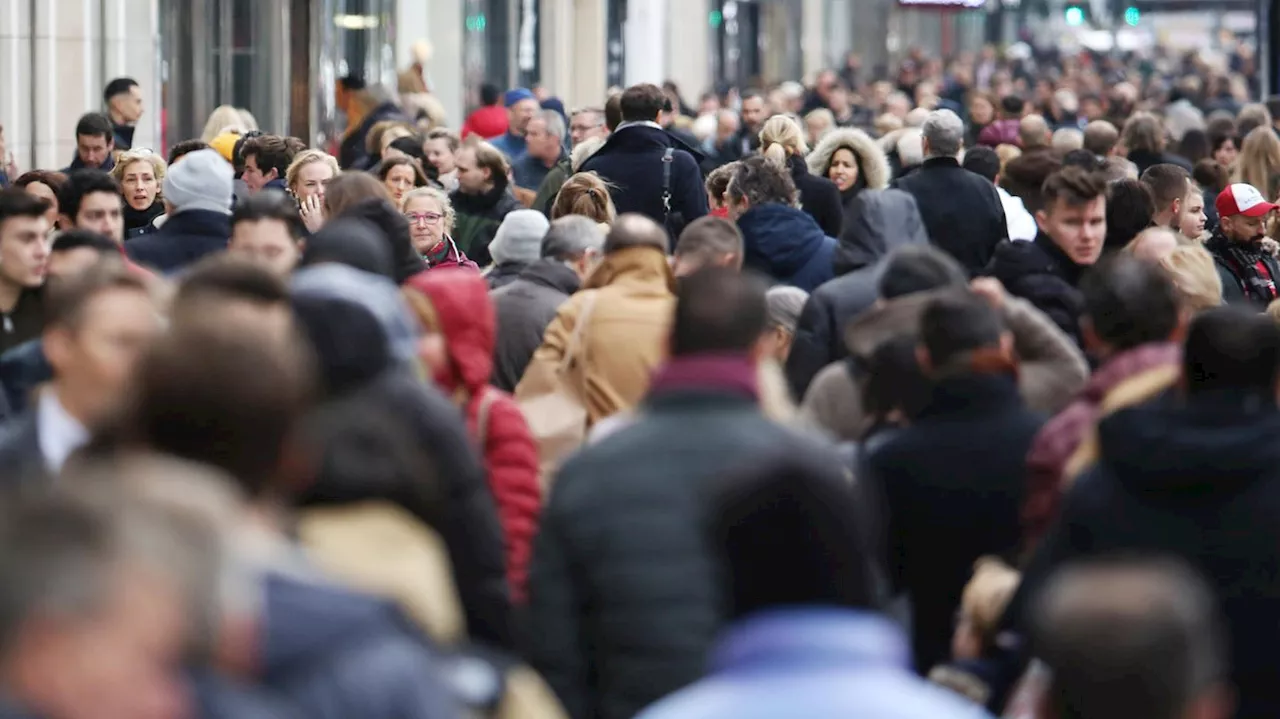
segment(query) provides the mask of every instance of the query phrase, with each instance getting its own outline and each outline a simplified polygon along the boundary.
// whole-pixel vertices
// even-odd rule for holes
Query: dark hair
[[[437,180],[439,171],[427,160],[426,154],[423,148],[426,138],[416,134],[411,136],[397,138],[390,143],[389,147],[400,151],[416,162],[419,170],[428,180]]]
[[[1182,200],[1186,198],[1189,187],[1190,175],[1183,167],[1169,163],[1161,163],[1149,167],[1141,174],[1140,181],[1149,188],[1157,210],[1167,207],[1176,200]]]
[[[392,157],[382,159],[374,169],[373,172],[381,181],[385,182],[391,170],[396,167],[401,166],[406,166],[410,167],[413,173],[415,187],[423,187],[428,185],[428,181],[419,164],[409,157]]]
[[[698,256],[708,263],[726,254],[734,254],[740,257],[744,256],[744,236],[736,224],[725,219],[708,215],[700,218],[686,226],[679,236],[674,253],[677,256]]]
[[[15,187],[0,189],[0,227],[10,218],[18,217],[40,218],[48,209],[48,203],[44,200],[28,193],[24,190]]]
[[[994,183],[1000,172],[1001,163],[998,154],[990,147],[979,145],[966,150],[964,154],[963,168],[981,176]]]
[[[190,153],[200,150],[210,148],[209,144],[199,139],[183,140],[175,144],[170,150],[167,163],[170,167],[179,159]]]
[[[1212,155],[1208,136],[1205,130],[1197,129],[1191,129],[1185,133],[1179,145],[1179,154],[1194,164]]]
[[[91,230],[74,229],[59,233],[52,243],[50,253],[66,252],[85,247],[93,249],[103,255],[112,256],[118,256],[120,249],[119,245],[112,239]]]
[[[745,198],[752,207],[769,203],[794,204],[797,193],[795,184],[788,171],[763,156],[756,155],[740,161],[730,181],[727,191],[726,197],[739,203]]]
[[[295,241],[304,238],[306,231],[295,201],[286,194],[279,192],[261,192],[249,196],[240,200],[234,208],[232,216],[232,227],[241,222],[255,222],[265,220],[278,220],[285,225],[290,235]]]
[[[61,172],[48,170],[31,170],[17,177],[13,182],[13,186],[17,188],[24,188],[34,183],[40,183],[49,187],[57,197],[68,180],[67,175]]]
[[[1019,116],[1023,113],[1025,106],[1025,101],[1020,97],[1016,95],[1006,95],[1000,99],[1000,109],[1006,117],[1013,116]]]
[[[679,285],[671,333],[670,352],[674,357],[708,353],[747,353],[752,349],[765,330],[767,313],[766,284],[756,276],[722,268],[711,267],[702,269],[684,278]]]
[[[1155,204],[1148,186],[1139,180],[1123,179],[1110,184],[1107,190],[1108,198],[1106,213],[1106,235],[1104,246],[1109,251],[1119,250],[1128,245],[1138,233],[1150,226],[1155,212]]]
[[[1188,332],[1184,352],[1184,373],[1189,394],[1225,389],[1246,390],[1266,394],[1272,403],[1280,359],[1280,328],[1266,316],[1236,307],[1221,307],[1202,312],[1193,321]]]
[[[641,83],[627,88],[621,95],[620,106],[623,122],[654,122],[669,101],[662,88],[650,83]]]
[[[270,271],[256,263],[226,254],[217,254],[202,260],[185,273],[173,299],[173,314],[182,306],[210,299],[210,305],[224,304],[227,300],[237,300],[260,305],[285,305],[289,298],[289,290],[285,282]]]
[[[93,299],[106,292],[119,289],[135,291],[145,295],[148,291],[145,281],[136,273],[130,270],[118,255],[105,257],[84,271],[49,283],[45,301],[45,326],[75,329],[83,321],[85,310]]]
[[[920,320],[920,342],[927,352],[934,369],[942,368],[962,355],[976,350],[998,346],[1002,335],[1006,329],[1000,313],[983,298],[967,289],[945,292],[934,299],[924,308]]]
[[[115,195],[123,204],[123,198],[119,185],[111,175],[100,170],[87,168],[72,171],[68,176],[66,182],[58,194],[59,210],[60,214],[68,216],[74,222],[85,197],[95,193],[105,193]]]
[[[365,89],[367,84],[362,76],[352,73],[339,78],[338,82],[341,87],[348,91],[357,91]]]
[[[134,79],[126,77],[112,79],[105,87],[103,96],[105,102],[109,103],[113,98],[119,95],[128,93],[132,88],[139,85]]]
[[[1209,139],[1210,151],[1210,156],[1218,151],[1226,142],[1231,141],[1238,149],[1241,143],[1239,137],[1233,124],[1230,128],[1211,135]]]
[[[1117,351],[1124,351],[1147,343],[1167,341],[1178,326],[1180,318],[1180,295],[1166,272],[1156,264],[1142,261],[1125,253],[1112,253],[1101,260],[1082,279],[1080,287],[1084,300],[1084,313],[1097,336]]]
[[[665,255],[669,241],[666,230],[645,215],[631,213],[618,217],[608,233],[602,251],[607,255],[637,247],[646,247],[658,250]]]
[[[1273,118],[1280,117],[1280,95],[1270,95],[1265,101],[1266,108]]]
[[[383,183],[368,173],[356,172],[348,172],[333,178],[326,187],[325,198],[325,211],[330,216],[337,216],[357,204],[372,199],[377,199],[392,203],[391,195]]]
[[[605,104],[604,111],[606,126],[610,132],[614,132],[623,121],[621,106],[621,92],[608,98]]]
[[[86,113],[80,117],[77,123],[75,133],[77,137],[103,137],[110,145],[114,140],[114,128],[110,119],[102,113]]]
[[[1192,174],[1193,178],[1203,189],[1211,191],[1215,195],[1221,192],[1228,184],[1227,170],[1210,158],[1196,163]]]
[[[949,287],[966,285],[968,274],[950,254],[927,245],[907,245],[898,248],[891,252],[887,258],[877,286],[880,297],[887,300],[916,293]]]
[[[502,98],[501,90],[494,84],[485,82],[481,85],[479,95],[482,106],[488,106],[497,104]]]
[[[1105,168],[1104,162],[1100,157],[1089,150],[1085,149],[1076,149],[1068,152],[1063,155],[1062,162],[1062,167],[1077,167],[1089,172],[1102,172]]]
[[[1065,167],[1050,175],[1045,181],[1041,191],[1046,211],[1054,208],[1058,199],[1062,199],[1071,207],[1079,207],[1107,194],[1107,185],[1099,173],[1091,173],[1077,167]]]
[[[1036,152],[1022,155],[1009,161],[1005,166],[999,184],[1011,194],[1022,199],[1027,210],[1033,212],[1043,209],[1046,205],[1042,190],[1046,181],[1050,176],[1062,169],[1062,161],[1054,152]]]
[[[917,416],[931,400],[932,380],[923,372],[918,363],[916,353],[918,338],[913,334],[905,334],[885,341],[876,347],[869,358],[859,361],[861,393],[863,405],[868,417],[874,418],[879,423],[895,411],[901,412],[908,421]]]
[[[258,168],[264,173],[268,173],[271,169],[275,169],[279,177],[283,180],[289,166],[298,152],[307,148],[302,141],[295,138],[275,135],[263,135],[245,141],[240,154],[245,162],[251,155],[257,158]]]

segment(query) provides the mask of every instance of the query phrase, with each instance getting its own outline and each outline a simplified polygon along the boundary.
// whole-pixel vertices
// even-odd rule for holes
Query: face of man
[[[117,242],[123,242],[123,232],[122,199],[117,193],[93,192],[83,197],[79,210],[75,218],[70,218],[75,228],[94,231]]]
[[[104,164],[114,148],[113,139],[95,135],[77,135],[77,152],[80,160],[86,167],[99,168]]]
[[[536,114],[539,108],[537,101],[533,99],[526,99],[520,101],[515,104],[508,110],[511,129],[512,133],[518,135],[522,135],[526,133],[529,124]]]
[[[258,155],[248,155],[245,159],[245,168],[241,178],[251,192],[255,193],[261,191],[267,183],[276,178],[278,174],[275,168],[271,168],[265,172],[260,168]]]
[[[1102,251],[1106,232],[1106,213],[1105,196],[1100,196],[1084,203],[1074,204],[1060,197],[1049,208],[1037,212],[1036,218],[1039,226],[1072,261],[1081,266],[1091,266],[1097,261]]]
[[[126,93],[122,93],[112,98],[112,108],[127,125],[135,123],[143,116],[143,98],[139,87],[135,84]]]
[[[739,128],[738,117],[731,112],[726,111],[718,113],[717,129],[716,133],[717,143],[722,144],[730,141],[736,134]]]
[[[576,147],[582,142],[593,137],[606,137],[607,131],[603,116],[594,112],[581,112],[574,115],[570,124],[570,136],[572,145]]]
[[[229,252],[259,264],[281,277],[288,277],[297,264],[300,255],[298,244],[293,238],[284,222],[276,219],[264,219],[255,221],[242,221],[235,224],[228,248]]]
[[[0,224],[0,281],[18,288],[34,288],[42,285],[46,277],[49,252],[49,244],[47,238],[48,225],[43,215],[32,217],[11,217]]]
[[[1221,225],[1224,233],[1229,240],[1246,245],[1258,245],[1265,237],[1266,216],[1250,217],[1243,215],[1236,215],[1220,218]]]
[[[560,156],[560,140],[549,132],[546,120],[540,117],[536,117],[528,124],[526,136],[529,153],[535,157],[549,163],[554,163]]]
[[[752,131],[758,131],[761,127],[766,119],[767,111],[765,101],[762,97],[751,97],[742,101],[741,112],[742,124]]]
[[[487,171],[479,167],[474,150],[467,148],[462,148],[457,155],[457,175],[460,189],[464,192],[470,194],[479,194],[485,191],[490,182]]]

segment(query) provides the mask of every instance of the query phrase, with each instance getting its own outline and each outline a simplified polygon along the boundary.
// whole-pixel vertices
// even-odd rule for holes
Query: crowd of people
[[[1279,609],[1280,481],[1280,258],[1280,100],[1247,104],[1248,52],[1219,69],[1193,56],[1151,62],[1089,55],[1012,61],[991,50],[941,61],[913,51],[892,80],[866,77],[856,56],[809,84],[705,94],[691,107],[672,84],[616,88],[598,105],[568,110],[544,88],[482,89],[480,106],[452,131],[433,103],[402,102],[391,89],[344,77],[336,99],[348,128],[332,148],[260,131],[246,110],[218,107],[201,136],[159,151],[131,146],[144,105],[136,82],[121,77],[76,127],[77,153],[65,170],[5,168],[0,186],[0,715],[49,719],[308,717],[659,719],[871,716],[1210,719],[1280,715]]]

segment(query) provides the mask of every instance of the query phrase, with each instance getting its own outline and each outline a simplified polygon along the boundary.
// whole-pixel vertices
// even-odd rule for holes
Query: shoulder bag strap
[[[665,149],[662,160],[663,164],[662,198],[664,209],[664,215],[670,215],[671,211],[671,169],[673,164],[674,154],[674,148],[669,147]]]

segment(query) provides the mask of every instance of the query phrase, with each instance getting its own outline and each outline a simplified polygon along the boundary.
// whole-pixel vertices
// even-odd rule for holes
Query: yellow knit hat
[[[210,147],[216,151],[229,163],[234,164],[234,151],[237,143],[240,139],[240,134],[231,132],[225,132],[213,138],[210,142]]]

